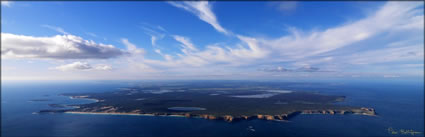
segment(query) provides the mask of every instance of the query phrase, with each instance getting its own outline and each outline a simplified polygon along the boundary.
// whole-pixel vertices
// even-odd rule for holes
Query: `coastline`
[[[134,110],[125,112],[118,112],[117,107],[111,106],[105,106],[98,108],[84,108],[80,109],[80,106],[71,106],[75,109],[61,110],[42,110],[38,113],[55,113],[78,114],[101,115],[117,115],[140,116],[161,116],[178,117],[195,118],[199,118],[211,120],[220,120],[228,122],[231,122],[243,120],[250,120],[255,119],[273,121],[289,121],[289,119],[297,115],[304,114],[325,114],[334,115],[338,114],[342,115],[349,114],[363,115],[372,116],[376,116],[375,110],[372,108],[361,107],[340,109],[324,109],[302,110],[298,110],[286,112],[282,112],[281,114],[261,114],[235,115],[224,114],[220,115],[207,114],[193,114],[190,112],[183,112],[179,113],[171,112],[144,112],[139,109]],[[77,96],[67,96],[71,99],[82,99],[86,100],[95,101],[93,103],[101,102],[105,100],[103,100],[92,98],[88,95],[81,95]]]
[[[271,121],[286,122],[291,118],[298,115],[309,115],[313,114],[330,115],[338,115],[336,114],[343,115],[350,114],[359,115],[372,116],[376,116],[375,110],[372,108],[363,108],[358,109],[346,110],[311,110],[295,111],[291,113],[278,115],[266,115],[260,114],[249,116],[242,115],[240,116],[235,116],[227,115],[217,116],[205,114],[194,115],[189,113],[180,114],[162,113],[164,114],[150,113],[125,112],[95,112],[73,111],[62,111],[62,113],[71,114],[78,114],[99,115],[116,115],[139,116],[155,116],[174,117],[197,118],[212,120],[223,120],[227,122],[231,122],[243,120],[250,120],[255,119]],[[61,113],[60,111],[56,113]]]
[[[120,115],[137,116],[161,116],[178,117],[186,117],[183,115],[160,115],[148,114],[132,113],[122,113],[112,112],[114,113],[108,112],[82,112],[72,111],[68,111],[63,113],[70,114],[79,114],[96,115]]]

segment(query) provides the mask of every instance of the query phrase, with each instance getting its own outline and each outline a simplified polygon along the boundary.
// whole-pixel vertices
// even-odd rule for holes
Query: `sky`
[[[1,1],[1,80],[96,80],[203,79],[245,79],[249,80],[268,79],[317,79],[340,78],[344,79],[359,78],[386,78],[390,79],[407,78],[424,78],[424,2],[365,2],[305,2],[299,1],[265,2],[183,1],[185,2],[167,1],[149,2],[145,1],[109,2],[96,1],[88,2],[42,2],[38,1],[30,2],[19,1],[11,2]]]

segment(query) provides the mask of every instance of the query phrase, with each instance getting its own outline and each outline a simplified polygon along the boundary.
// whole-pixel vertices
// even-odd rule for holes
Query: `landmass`
[[[74,107],[73,109],[49,110],[41,110],[40,113],[62,113],[85,114],[104,114],[127,115],[175,116],[203,118],[213,120],[223,120],[229,122],[244,120],[258,119],[284,121],[298,114],[328,114],[332,115],[341,114],[355,114],[372,116],[376,115],[374,108],[340,105],[334,103],[344,101],[345,96],[333,95],[325,95],[317,92],[299,91],[283,89],[278,85],[255,83],[247,84],[233,83],[229,84],[217,83],[168,83],[166,84],[162,83],[160,84],[153,84],[129,88],[122,88],[115,91],[100,93],[67,93],[61,95],[68,96],[73,99],[93,99],[95,102],[87,104],[69,105]]]

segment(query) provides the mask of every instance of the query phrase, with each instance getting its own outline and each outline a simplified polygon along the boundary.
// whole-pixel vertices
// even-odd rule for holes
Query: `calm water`
[[[379,116],[375,117],[355,115],[299,115],[287,122],[280,122],[256,120],[229,123],[221,121],[213,121],[201,119],[190,119],[179,117],[124,116],[120,115],[94,115],[72,114],[31,114],[42,109],[52,109],[47,104],[64,104],[87,103],[91,100],[73,100],[63,96],[57,96],[61,93],[80,92],[98,92],[113,91],[118,88],[134,86],[135,82],[95,82],[91,81],[69,82],[10,82],[2,83],[2,96],[1,101],[2,108],[1,126],[1,136],[133,136],[137,135],[142,136],[197,136],[201,135],[214,136],[270,136],[274,135],[279,136],[390,136],[386,128],[401,129],[410,129],[421,132],[419,136],[423,136],[424,128],[424,88],[423,81],[388,81],[369,81],[365,82],[355,81],[346,81],[319,83],[281,84],[286,90],[295,90],[316,91],[326,94],[343,95],[347,96],[346,101],[340,104],[345,104],[370,107],[375,108]],[[49,99],[49,101],[30,102],[34,99]]]

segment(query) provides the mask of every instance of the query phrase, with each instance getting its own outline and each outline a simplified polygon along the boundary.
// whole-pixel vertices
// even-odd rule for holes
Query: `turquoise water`
[[[102,92],[113,91],[119,88],[134,86],[137,82],[103,81],[74,81],[72,82],[16,82],[2,83],[2,98],[1,136],[8,136],[183,136],[299,136],[389,136],[387,129],[390,127],[396,130],[403,129],[410,129],[421,132],[419,136],[423,136],[424,128],[424,89],[423,82],[413,81],[331,81],[324,83],[282,83],[282,88],[288,90],[295,90],[316,91],[324,94],[343,95],[347,96],[346,101],[341,103],[342,104],[370,107],[374,107],[379,115],[375,117],[356,115],[299,115],[293,118],[288,122],[283,122],[256,120],[244,121],[229,123],[222,121],[214,121],[194,118],[190,119],[182,117],[127,116],[123,115],[90,115],[68,114],[31,114],[42,109],[52,109],[48,104],[63,104],[90,103],[92,100],[84,100],[70,99],[64,96],[58,96],[62,93],[85,92]],[[49,101],[30,102],[34,99],[49,99]]]

